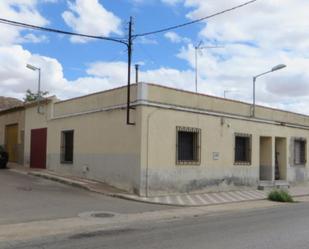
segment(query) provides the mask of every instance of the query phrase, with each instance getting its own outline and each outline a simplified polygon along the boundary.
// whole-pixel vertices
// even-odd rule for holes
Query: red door
[[[45,169],[46,167],[46,157],[47,137],[47,128],[43,128],[39,129],[32,129],[31,132],[31,140],[30,161],[30,168],[38,168]]]

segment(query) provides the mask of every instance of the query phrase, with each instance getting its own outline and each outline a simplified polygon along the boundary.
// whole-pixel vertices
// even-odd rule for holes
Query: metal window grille
[[[179,164],[193,164],[197,165],[200,164],[200,156],[201,130],[197,128],[183,127],[177,127],[177,132],[176,136],[177,140],[176,143],[176,163]]]
[[[74,140],[74,131],[72,130],[68,130],[70,131],[62,131],[61,136],[61,163],[73,163],[73,158]]]
[[[235,164],[241,164],[250,165],[251,163],[251,135],[249,134],[235,134]]]
[[[304,139],[295,139],[294,142],[294,163],[295,165],[299,165],[306,164],[306,140]]]

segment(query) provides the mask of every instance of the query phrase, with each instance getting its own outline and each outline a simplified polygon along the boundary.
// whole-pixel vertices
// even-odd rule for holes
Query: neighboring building
[[[19,106],[23,105],[23,102],[21,100],[14,98],[0,96],[0,111],[3,110]]]
[[[24,134],[24,123],[25,119],[24,112],[24,106],[12,107],[14,108],[5,109],[0,111],[0,143],[6,150],[10,156],[9,160],[16,163],[23,164]]]
[[[24,111],[23,102],[18,99],[0,96],[0,145],[4,145],[5,149],[10,153],[11,157],[11,161],[17,162],[21,164],[23,163],[23,143],[24,115]]]
[[[57,101],[54,97],[44,103],[44,114],[38,114],[36,104],[24,106],[24,129],[24,165],[32,167],[43,168],[99,180],[141,195],[155,195],[177,192],[228,190],[238,188],[242,186],[255,187],[264,182],[275,184],[296,183],[308,180],[308,166],[307,161],[309,132],[309,116],[274,109],[260,106],[256,106],[255,117],[251,117],[251,104],[179,90],[151,84],[140,83],[131,86],[131,103],[134,108],[131,112],[131,118],[135,125],[126,125],[126,86],[64,101]],[[15,122],[4,122],[5,113],[0,112],[0,141],[1,143],[5,126]],[[9,110],[9,116],[17,115],[18,110]]]

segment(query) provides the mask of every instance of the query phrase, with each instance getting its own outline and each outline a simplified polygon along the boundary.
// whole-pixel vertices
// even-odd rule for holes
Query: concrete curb
[[[122,199],[133,201],[137,202],[150,204],[155,205],[173,206],[174,207],[196,207],[207,206],[211,206],[209,205],[202,205],[198,206],[194,205],[185,205],[177,204],[173,203],[169,204],[162,202],[154,202],[140,198],[136,198],[136,197],[123,194],[114,194],[113,197],[116,197]]]
[[[136,198],[133,195],[132,197],[120,194],[116,197],[120,198],[133,201],[145,203],[152,204],[168,206],[181,207],[201,207],[214,206],[227,204],[236,203],[252,202],[256,201],[267,200],[267,198],[254,199],[248,200],[243,200],[231,202],[213,203],[209,204],[199,205],[181,204],[172,203],[158,202],[153,202],[148,200]]]
[[[9,169],[10,171],[26,175],[30,175],[43,178],[54,181],[64,184],[79,188],[95,193],[100,194],[111,197],[128,200],[137,202],[150,204],[155,205],[161,205],[175,207],[199,207],[212,206],[228,204],[233,203],[239,203],[259,201],[263,200],[267,200],[267,198],[260,198],[248,200],[242,200],[231,202],[213,203],[201,205],[180,204],[176,203],[156,202],[145,199],[144,198],[126,194],[109,192],[100,191],[96,189],[92,188],[85,183],[80,182],[76,181],[63,177],[55,175],[43,173],[44,172],[26,172],[14,169]],[[309,194],[292,194],[291,192],[292,197],[300,197],[309,196]]]
[[[28,172],[28,176],[29,175],[35,176],[50,180],[54,181],[68,185],[75,186],[73,187],[78,187],[83,189],[90,190],[85,184],[79,183],[75,181],[74,182],[67,179],[61,177],[55,176],[48,174],[43,174],[39,172]]]
[[[179,207],[199,207],[214,206],[227,204],[236,203],[254,202],[257,201],[268,200],[268,198],[267,197],[263,198],[252,199],[235,201],[231,202],[214,203],[201,205],[179,204],[174,203],[156,202],[151,201],[143,199],[144,198],[136,198],[136,197],[123,194],[115,194],[114,197],[117,197],[123,199],[139,202],[151,204],[160,205],[170,206]],[[292,197],[304,197],[309,196],[309,194],[294,194],[290,193]]]

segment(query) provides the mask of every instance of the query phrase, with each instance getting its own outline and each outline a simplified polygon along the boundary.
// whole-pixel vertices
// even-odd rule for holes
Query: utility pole
[[[128,41],[127,45],[128,49],[128,77],[127,94],[127,125],[135,125],[135,123],[131,122],[130,119],[130,111],[132,108],[130,105],[130,92],[131,74],[131,70],[132,52],[132,31],[133,19],[134,18],[130,17],[129,26]]]

